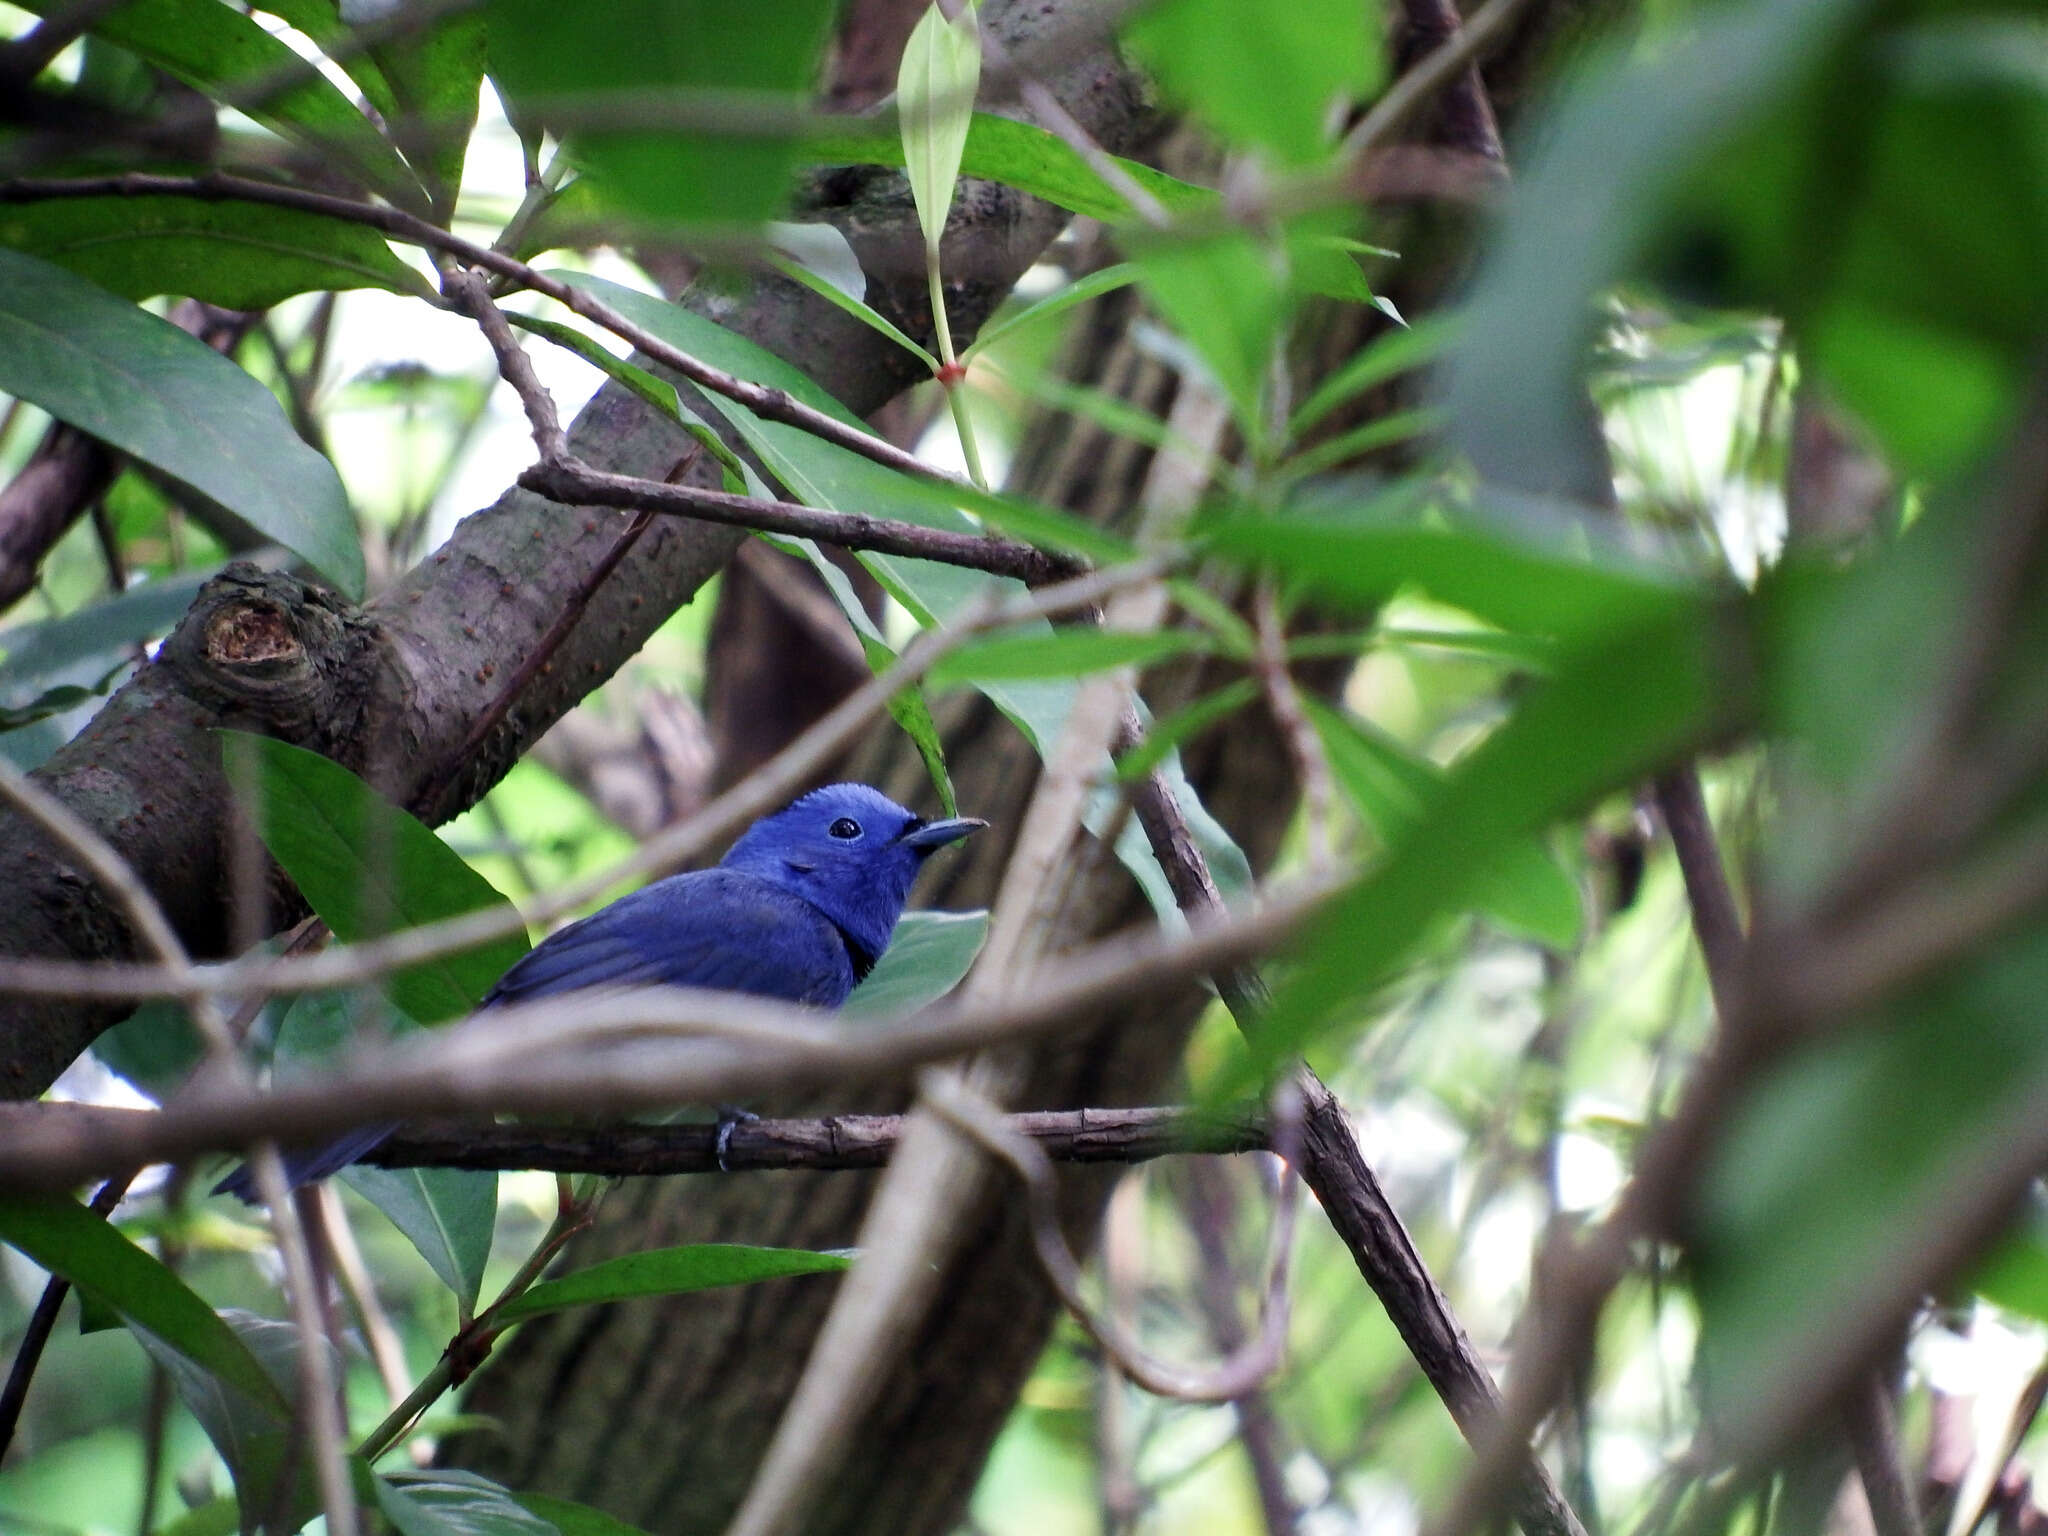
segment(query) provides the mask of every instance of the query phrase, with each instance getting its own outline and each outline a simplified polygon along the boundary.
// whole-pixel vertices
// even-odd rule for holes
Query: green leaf
[[[394,1471],[377,1474],[373,1480],[376,1505],[401,1536],[558,1536],[558,1527],[502,1487],[476,1475],[449,1468],[423,1472]]]
[[[522,1505],[554,1526],[561,1536],[648,1536],[645,1532],[595,1508],[545,1494],[522,1492],[513,1495]]]
[[[898,76],[897,104],[907,172],[930,260],[935,264],[959,173],[980,76],[981,54],[976,5],[965,0],[957,17],[949,21],[937,3],[931,4],[913,30],[903,53]]]
[[[26,701],[63,682],[79,682],[80,676],[103,677],[124,658],[129,646],[164,635],[190,607],[200,588],[218,572],[217,566],[159,578],[59,618],[16,626],[0,632],[0,698]]]
[[[272,15],[306,36],[362,91],[366,103],[388,122],[397,116],[400,110],[397,99],[380,66],[369,53],[355,45],[355,32],[342,18],[337,0],[263,0],[249,8]]]
[[[1228,140],[1268,148],[1286,163],[1300,164],[1318,157],[1328,146],[1334,108],[1371,90],[1380,74],[1379,62],[1366,43],[1379,19],[1356,0],[1164,0],[1143,10],[1125,28],[1125,37],[1174,101],[1187,106]]]
[[[1192,631],[1116,632],[1085,625],[1042,633],[998,636],[962,646],[939,661],[927,675],[931,686],[939,688],[997,680],[1076,677],[1118,666],[1144,667],[1175,656],[1213,653],[1217,646],[1213,636]]]
[[[105,697],[116,677],[126,670],[128,662],[124,659],[94,685],[62,684],[51,688],[19,707],[0,707],[0,732],[10,732],[76,708],[91,700]]]
[[[2024,1218],[1997,1244],[1968,1277],[1969,1289],[2004,1309],[2048,1323],[2048,1219],[2035,1192]]]
[[[1389,508],[1405,508],[1428,488],[1404,483],[1364,507],[1339,507],[1320,514],[1227,512],[1201,525],[1209,550],[1281,573],[1304,590],[1347,607],[1373,610],[1398,591],[1411,586],[1506,631],[1572,640],[1604,634],[1670,613],[1686,600],[1687,590],[1673,575],[1611,548],[1595,548],[1590,556],[1512,526],[1431,528],[1389,514]]]
[[[93,18],[91,32],[135,53],[208,96],[221,99],[280,78],[296,78],[298,82],[279,92],[264,91],[244,108],[248,115],[297,143],[319,152],[337,170],[358,176],[405,205],[421,206],[419,184],[395,149],[341,91],[303,61],[291,47],[230,4],[192,4],[185,0],[129,0]],[[24,8],[43,16],[65,11],[65,0],[26,0]]]
[[[75,1201],[54,1195],[0,1195],[0,1238],[52,1273],[62,1275],[81,1291],[116,1311],[131,1328],[144,1330],[201,1372],[242,1393],[273,1416],[288,1420],[291,1409],[274,1381],[233,1328],[168,1268],[130,1241],[103,1218]]]
[[[825,277],[800,263],[778,255],[770,259],[776,269],[921,360],[936,374],[941,365],[938,358],[860,298],[845,291]]]
[[[843,1254],[722,1244],[701,1244],[628,1254],[534,1286],[499,1309],[498,1318],[507,1323],[563,1309],[649,1296],[684,1294],[790,1276],[840,1272],[850,1267],[851,1259]]]
[[[1683,49],[1610,51],[1552,117],[1511,195],[1507,217],[1480,276],[1450,359],[1448,399],[1454,441],[1489,483],[1600,506],[1612,493],[1606,448],[1585,409],[1583,366],[1600,293],[1628,273],[1681,180],[1795,83],[1838,41],[1842,24],[1863,9],[1855,0],[1811,0],[1804,4],[1735,4],[1700,13]],[[1774,183],[1757,156],[1745,155],[1729,169],[1759,187],[1776,187],[1778,210],[1812,207],[1817,189],[1855,180],[1838,174],[1853,154],[1832,122],[1817,131],[1823,157],[1788,185]],[[1838,271],[1842,250],[1832,228],[1810,259]],[[1692,223],[1684,232],[1691,244],[1717,250],[1718,231]]]
[[[1117,224],[1134,216],[1125,196],[1108,185],[1077,151],[1056,136],[1034,125],[988,113],[976,113],[971,121],[961,160],[961,174],[1005,184],[1074,212]],[[827,129],[812,128],[804,142],[806,157],[814,163],[904,166],[905,160],[900,134],[885,130],[836,125]],[[1221,206],[1217,192],[1184,182],[1135,161],[1117,158],[1116,166],[1173,213],[1195,212]]]
[[[345,944],[451,917],[510,904],[418,819],[388,803],[354,774],[314,752],[270,738],[225,729],[221,734],[229,781],[268,847],[316,911]],[[418,1023],[434,1024],[470,1013],[490,987],[529,947],[522,930],[463,953],[422,963],[386,978],[393,1004]]]
[[[352,600],[361,596],[364,578],[361,550],[342,483],[330,462],[298,438],[274,396],[248,374],[190,335],[64,269],[14,251],[0,250],[0,391],[31,401],[57,417],[153,465],[209,496],[309,563]]]
[[[422,282],[368,226],[308,212],[253,203],[172,196],[121,196],[53,199],[0,206],[0,245],[54,262],[123,297],[138,300],[164,294],[185,295],[230,309],[264,309],[298,293],[375,287],[400,292],[421,292]]]
[[[1199,238],[1133,240],[1133,255],[1149,299],[1201,357],[1231,405],[1240,428],[1249,440],[1261,442],[1268,433],[1262,406],[1268,375],[1290,307],[1286,265],[1264,241],[1242,230]]]
[[[1130,263],[1118,263],[1068,283],[1046,297],[1000,317],[981,331],[976,340],[961,352],[962,364],[970,362],[979,352],[1020,328],[1048,320],[1078,305],[1128,285],[1137,279],[1138,270]]]
[[[1304,448],[1281,465],[1281,484],[1287,484],[1342,466],[1379,450],[1437,430],[1443,423],[1443,412],[1433,407],[1424,407],[1394,412]]]
[[[1445,773],[1433,763],[1310,694],[1301,703],[1321,741],[1332,770],[1352,804],[1386,844],[1397,843],[1420,821],[1441,790]],[[1495,849],[1491,865],[1475,878],[1473,905],[1503,927],[1561,950],[1575,945],[1583,924],[1583,901],[1576,881],[1554,858],[1540,836],[1510,839]]]
[[[430,26],[370,50],[370,57],[388,80],[399,109],[389,120],[395,140],[427,184],[437,218],[444,221],[452,214],[479,108],[481,83],[486,60],[486,17],[480,8],[449,14]]]
[[[156,1531],[152,1536],[234,1536],[240,1527],[238,1500],[231,1496],[216,1497],[176,1518]]]
[[[204,1054],[204,1044],[183,1005],[171,1000],[153,1000],[139,1005],[134,1012],[95,1039],[92,1050],[102,1063],[147,1096],[160,1101],[183,1082]]]
[[[464,1318],[473,1314],[491,1248],[497,1213],[498,1177],[493,1171],[439,1168],[384,1168],[355,1163],[342,1171],[341,1178],[388,1217],[412,1243],[436,1274],[458,1298]]]
[[[586,274],[561,271],[548,274],[591,293],[637,325],[704,362],[743,379],[786,391],[793,399],[865,431],[860,419],[804,373],[760,346],[679,305]],[[1130,543],[1059,510],[980,490],[963,483],[920,480],[875,466],[888,486],[894,514],[942,528],[973,528],[960,509],[971,511],[989,526],[1039,545],[1107,562],[1132,556]],[[748,442],[759,451],[759,440],[791,444],[776,457],[786,464],[818,440],[802,429],[761,422],[721,396],[706,396],[740,431],[753,433]],[[820,444],[841,457],[868,463],[847,451]]]
[[[904,1018],[949,993],[965,977],[987,936],[987,912],[914,911],[901,916],[888,947],[868,976],[858,985],[841,1009],[844,1016],[855,1019],[894,1020]]]
[[[1293,412],[1288,425],[1289,436],[1298,440],[1333,412],[1371,387],[1435,360],[1455,334],[1457,322],[1454,316],[1436,315],[1422,319],[1412,326],[1396,327],[1379,336],[1339,368],[1325,377]]]
[[[614,0],[597,26],[585,12],[544,0],[488,0],[489,69],[516,117],[554,127],[608,205],[655,225],[751,223],[774,216],[787,201],[796,154],[795,125],[807,111],[809,92],[834,12],[830,0]],[[586,126],[594,118],[654,120],[663,105],[704,109],[707,127],[663,129]],[[713,129],[722,112],[726,119],[787,115],[789,128],[740,124]]]
[[[292,1434],[289,1416],[280,1417],[272,1405],[256,1402],[146,1330],[135,1330],[144,1350],[164,1369],[178,1395],[227,1463],[242,1507],[269,1509],[277,1502],[281,1476],[289,1471],[294,1480],[292,1506],[281,1529],[295,1529],[317,1511],[316,1483],[301,1439]],[[229,1307],[219,1314],[281,1394],[296,1389],[302,1338],[294,1323]],[[316,1345],[326,1352],[337,1377],[342,1363],[324,1335]]]

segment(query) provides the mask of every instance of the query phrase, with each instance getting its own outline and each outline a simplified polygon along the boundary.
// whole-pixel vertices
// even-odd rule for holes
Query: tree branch
[[[1509,1435],[1502,1396],[1365,1160],[1338,1098],[1304,1065],[1295,1073],[1303,1094],[1302,1175],[1412,1354],[1482,1463],[1499,1443],[1504,1475],[1512,1480],[1515,1518],[1530,1536],[1585,1536],[1578,1518],[1528,1444],[1525,1431]],[[1226,909],[1170,786],[1157,771],[1142,781],[1134,798],[1135,813],[1184,913],[1198,931],[1223,919]],[[1249,961],[1210,974],[1242,1032],[1254,1040],[1267,1003],[1266,984]],[[1133,714],[1127,717],[1120,753],[1142,741],[1142,727]]]
[[[796,503],[761,499],[698,486],[659,482],[601,471],[573,457],[537,463],[520,474],[520,486],[567,505],[609,506],[704,520],[729,526],[809,538],[847,548],[920,558],[1015,578],[1035,587],[1088,569],[1083,561],[1008,539],[929,527],[900,520],[810,507]]]

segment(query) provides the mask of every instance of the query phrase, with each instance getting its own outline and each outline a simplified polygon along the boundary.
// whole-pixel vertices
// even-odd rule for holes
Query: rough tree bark
[[[230,806],[212,730],[224,725],[269,732],[326,753],[434,821],[477,799],[548,725],[605,678],[728,559],[743,534],[710,525],[660,519],[598,593],[560,651],[434,806],[414,803],[493,697],[492,678],[506,676],[615,542],[625,517],[611,511],[568,509],[516,489],[463,523],[443,548],[374,601],[358,609],[294,579],[237,568],[205,590],[158,657],[110,700],[91,724],[39,771],[42,782],[101,832],[154,890],[194,954],[212,956],[278,920],[272,893],[234,891]],[[706,312],[801,367],[857,411],[873,411],[912,380],[913,360],[847,316],[787,282],[763,281],[744,297],[702,300]],[[97,959],[133,956],[132,936],[105,894],[10,814],[0,818],[0,883],[14,895],[0,912],[0,953]],[[914,212],[900,175],[850,167],[815,179],[810,210],[842,227],[875,280],[869,297],[913,332],[930,332]],[[949,229],[948,259],[955,321],[971,333],[1067,220],[1057,208],[978,183],[962,194]],[[1078,47],[1075,18],[1043,0],[1012,0],[987,12],[1009,49],[1043,57],[1048,80],[1088,129],[1113,148],[1131,148],[1148,121],[1135,87],[1100,46]],[[73,999],[0,999],[0,1095],[37,1094],[122,1011]],[[608,469],[662,479],[689,453],[687,436],[611,385],[581,413],[570,435],[577,454]]]

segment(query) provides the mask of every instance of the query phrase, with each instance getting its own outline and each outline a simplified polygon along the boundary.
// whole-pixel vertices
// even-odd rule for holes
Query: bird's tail
[[[320,1147],[286,1152],[283,1157],[287,1186],[293,1190],[328,1177],[360,1159],[390,1136],[397,1127],[387,1123],[359,1127],[335,1141]],[[245,1162],[214,1186],[212,1194],[230,1194],[251,1205],[260,1203],[251,1168]]]

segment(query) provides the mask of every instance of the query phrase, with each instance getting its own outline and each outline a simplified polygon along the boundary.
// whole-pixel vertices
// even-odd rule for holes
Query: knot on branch
[[[159,661],[177,677],[183,691],[227,724],[285,737],[346,761],[353,757],[372,683],[375,626],[330,593],[287,574],[237,562],[205,586],[162,650]]]

